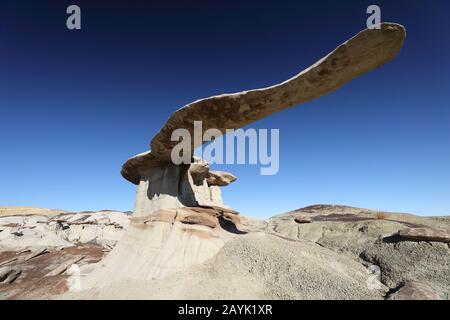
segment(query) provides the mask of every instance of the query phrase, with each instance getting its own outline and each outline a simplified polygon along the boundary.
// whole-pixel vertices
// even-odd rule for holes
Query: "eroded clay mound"
[[[146,281],[154,279],[162,279],[172,274],[185,270],[191,266],[200,265],[217,254],[226,242],[232,238],[245,233],[244,228],[246,220],[233,210],[214,206],[207,207],[189,207],[174,209],[166,209],[155,211],[146,216],[140,216],[132,218],[130,226],[117,245],[94,272],[86,279],[85,288],[92,288],[103,287],[115,282],[125,280]]]
[[[380,282],[389,289],[385,297],[395,299],[415,299],[421,297],[437,297],[441,299],[450,299],[450,247],[449,243],[450,227],[450,220],[445,217],[420,217],[411,214],[384,212],[345,206],[315,205],[273,217],[269,220],[267,226],[267,232],[294,241],[309,241],[320,246],[350,257],[368,267],[374,266],[380,269]]]
[[[81,274],[85,274],[91,271],[95,263],[102,259],[107,250],[100,246],[93,244],[81,244],[76,246],[61,248],[26,249],[19,251],[4,251],[0,252],[0,300],[7,299],[48,299],[60,294],[67,292],[69,288],[69,279],[70,275],[68,270],[73,264],[77,264],[80,269]]]
[[[24,249],[43,248],[59,248],[88,243],[94,243],[107,248],[112,248],[121,237],[125,229],[129,223],[129,215],[121,212],[109,211],[74,213],[42,209],[31,209],[24,211],[19,207],[14,210],[9,210],[8,214],[0,215],[0,251],[19,251]]]
[[[100,260],[107,249],[99,246],[79,244],[62,250],[55,248],[35,248],[18,251],[3,251],[0,255],[0,298],[51,298],[63,292],[62,298],[151,299],[241,299],[447,299],[450,292],[450,246],[432,234],[430,230],[450,230],[450,219],[443,217],[420,217],[408,214],[389,213],[342,206],[316,205],[280,215],[266,221],[248,220],[231,210],[218,207],[198,207],[162,210],[146,217],[131,218],[130,231],[109,255]],[[80,292],[67,291],[68,267],[74,263],[80,264],[83,275]],[[380,287],[374,291],[366,283],[370,276],[366,268],[372,265],[380,267]],[[421,237],[403,238],[399,230],[419,229]]]

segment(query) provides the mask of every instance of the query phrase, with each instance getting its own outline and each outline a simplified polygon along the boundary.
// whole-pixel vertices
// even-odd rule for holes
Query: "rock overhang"
[[[219,130],[224,134],[227,129],[239,129],[278,111],[318,98],[341,87],[353,79],[377,68],[386,63],[396,56],[402,47],[406,34],[406,30],[402,25],[394,23],[381,23],[378,28],[365,29],[339,46],[326,56],[288,80],[270,87],[252,90],[231,94],[223,94],[195,101],[175,111],[150,143],[151,150],[137,155],[129,159],[122,167],[121,175],[127,180],[135,184],[139,184],[141,177],[141,172],[156,167],[171,163],[170,157],[172,148],[179,142],[171,140],[172,132],[176,129],[186,129],[193,135],[193,121],[202,121],[202,127],[203,131],[214,128]],[[193,138],[191,151],[199,146]]]
[[[169,161],[161,160],[152,155],[151,150],[137,155],[131,158],[122,166],[121,174],[126,180],[138,186],[142,178],[143,172],[147,173],[153,168],[157,168],[172,163]],[[201,180],[206,179],[208,186],[226,186],[237,180],[237,177],[228,172],[220,171],[211,171],[207,162],[201,159],[194,157],[191,164],[184,165],[190,168],[189,169],[190,173],[196,181],[196,175],[202,175]],[[203,165],[205,169],[198,169],[202,167]]]

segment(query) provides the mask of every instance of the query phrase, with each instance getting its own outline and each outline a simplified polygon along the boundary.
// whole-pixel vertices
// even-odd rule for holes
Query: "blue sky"
[[[342,204],[381,210],[409,212],[426,215],[450,215],[450,40],[450,3],[444,0],[422,1],[273,1],[237,2],[193,1],[155,5],[139,1],[127,5],[125,1],[19,1],[2,1],[0,24],[0,205],[28,205],[77,211],[107,209],[132,210],[136,187],[120,177],[120,167],[127,158],[148,148],[149,141],[174,110],[194,100],[212,95],[268,86],[287,79],[310,65],[365,27],[367,6],[376,2],[382,9],[382,20],[402,23],[407,29],[407,38],[401,54],[387,65],[350,83],[335,93],[274,115],[255,123],[251,128],[280,129],[280,172],[274,176],[260,176],[258,166],[240,165],[215,166],[215,169],[232,171],[239,181],[223,189],[225,201],[245,215],[263,218],[316,203]],[[82,9],[82,31],[68,31],[65,26],[66,7],[74,2]]]

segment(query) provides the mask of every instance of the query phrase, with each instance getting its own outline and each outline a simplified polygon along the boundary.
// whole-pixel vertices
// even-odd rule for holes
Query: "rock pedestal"
[[[194,265],[200,264],[212,257],[221,249],[227,240],[239,233],[242,225],[240,215],[223,204],[219,185],[224,186],[237,179],[232,175],[224,172],[211,172],[207,163],[197,158],[191,165],[176,165],[168,163],[139,170],[140,182],[138,186],[134,213],[129,227],[117,245],[86,280],[83,285],[84,289],[106,285],[117,280],[143,280],[160,279]]]
[[[215,172],[209,171],[209,166],[204,160],[198,160],[190,165],[175,165],[171,163],[144,169],[140,172],[141,179],[137,191],[134,213],[134,217],[146,216],[156,211],[164,209],[173,209],[185,207],[212,206],[226,207],[223,203],[219,185],[224,186],[236,180],[234,176],[228,173],[222,172]]]
[[[224,134],[230,129],[239,129],[274,113],[319,97],[336,90],[351,80],[383,65],[397,55],[401,48],[406,35],[403,26],[391,23],[382,23],[378,29],[366,29],[342,44],[329,54],[295,76],[283,82],[266,88],[221,95],[195,101],[176,111],[150,142],[151,150],[131,158],[123,165],[121,173],[124,178],[138,186],[133,222],[115,248],[89,278],[89,282],[102,286],[112,281],[131,279],[142,280],[164,277],[192,265],[200,264],[217,253],[229,237],[239,232],[240,219],[236,212],[224,208],[219,188],[237,179],[232,175],[224,172],[211,172],[207,163],[199,159],[188,165],[175,165],[171,163],[172,148],[179,143],[171,138],[175,129],[185,129],[194,137],[193,121],[202,121],[202,130],[215,129]],[[192,139],[191,150],[201,145],[203,141]]]

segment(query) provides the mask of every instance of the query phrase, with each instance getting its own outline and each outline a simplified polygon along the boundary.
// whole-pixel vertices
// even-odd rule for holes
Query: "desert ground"
[[[450,299],[450,217],[421,217],[410,214],[383,212],[338,205],[314,205],[263,220],[249,219],[241,216],[242,223],[232,228],[228,225],[202,227],[212,229],[222,228],[218,235],[221,245],[217,246],[217,240],[199,232],[188,231],[201,240],[192,247],[184,246],[183,251],[190,250],[189,255],[199,255],[208,248],[204,243],[213,244],[209,251],[213,253],[202,262],[184,265],[165,274],[146,276],[136,272],[128,276],[122,271],[128,268],[126,258],[136,265],[140,264],[138,247],[126,257],[121,249],[116,255],[120,260],[109,258],[121,237],[127,244],[125,232],[136,224],[130,213],[111,211],[73,213],[57,210],[17,207],[0,207],[0,299],[340,299]],[[70,267],[75,263],[81,272],[81,286],[76,290],[70,289]],[[95,274],[108,269],[108,264],[121,264],[122,270],[112,269],[114,275],[107,281],[95,281]],[[160,265],[162,269],[174,266],[167,262]],[[193,225],[187,220],[176,224],[187,226]],[[143,242],[138,238],[144,248],[153,241]],[[171,252],[172,248],[165,246],[165,252]]]

